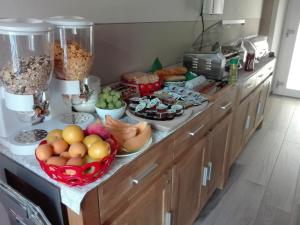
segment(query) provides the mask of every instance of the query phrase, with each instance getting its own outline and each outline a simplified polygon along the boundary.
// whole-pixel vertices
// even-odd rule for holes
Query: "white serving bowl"
[[[107,115],[109,115],[114,119],[119,119],[124,115],[126,108],[126,102],[123,107],[116,109],[103,109],[96,107],[95,108],[98,115],[101,119],[105,119],[106,114]]]

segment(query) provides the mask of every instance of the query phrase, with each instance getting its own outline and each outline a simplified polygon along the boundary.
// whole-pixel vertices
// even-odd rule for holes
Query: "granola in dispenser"
[[[14,94],[21,95],[32,95],[39,91],[43,91],[47,89],[50,78],[52,71],[52,67],[51,63],[50,56],[44,55],[37,56],[23,57],[19,58],[15,64],[10,63],[4,64],[0,70],[0,79],[7,92]]]
[[[54,59],[55,65],[54,69],[58,79],[67,80],[82,80],[87,77],[88,73],[91,68],[92,64],[92,57],[91,53],[84,49],[80,47],[79,43],[72,41],[67,43],[67,47],[65,51],[61,46],[59,41],[56,41],[54,47]]]

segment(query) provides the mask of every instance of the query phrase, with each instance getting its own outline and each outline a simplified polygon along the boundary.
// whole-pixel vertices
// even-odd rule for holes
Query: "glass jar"
[[[57,17],[50,17],[47,21],[55,26],[55,30],[54,57],[55,64],[54,68],[56,79],[71,81],[76,80],[83,81],[88,75],[92,66],[93,60],[93,23],[81,17],[65,17],[59,16]]]
[[[0,19],[0,82],[4,87],[6,92],[15,95],[34,95],[42,92],[48,89],[49,84],[53,70],[53,30],[51,25],[40,20],[34,19],[18,19],[15,18],[11,19]]]

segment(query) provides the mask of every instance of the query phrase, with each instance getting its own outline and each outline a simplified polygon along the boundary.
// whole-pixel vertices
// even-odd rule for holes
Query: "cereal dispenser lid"
[[[39,34],[51,31],[53,30],[53,26],[50,24],[43,21],[44,20],[35,19],[29,18],[31,19],[13,18],[6,18],[4,19],[0,19],[0,34],[4,34],[23,35],[32,35]]]
[[[55,25],[56,26],[60,27],[73,28],[77,28],[86,27],[94,25],[94,23],[90,21],[83,17],[75,16],[54,16],[56,17],[51,17],[47,19],[47,23],[48,22]]]

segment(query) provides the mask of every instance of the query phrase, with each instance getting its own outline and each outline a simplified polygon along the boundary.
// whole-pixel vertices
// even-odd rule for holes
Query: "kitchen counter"
[[[247,80],[249,79],[254,75],[260,70],[268,64],[275,61],[276,59],[276,58],[267,56],[260,59],[259,63],[255,64],[254,68],[256,69],[253,71],[248,71],[240,70],[238,73],[238,78],[237,83],[238,85],[243,83]]]
[[[49,182],[60,188],[61,195],[61,199],[62,203],[79,215],[81,203],[87,193],[107,180],[123,167],[136,159],[146,152],[151,150],[151,148],[166,138],[173,133],[178,129],[183,126],[191,120],[196,116],[200,114],[212,104],[205,104],[205,105],[193,108],[193,114],[182,124],[172,131],[168,132],[164,132],[153,129],[153,133],[152,142],[151,146],[145,151],[130,157],[122,158],[117,158],[112,164],[109,169],[107,173],[102,176],[101,178],[94,182],[86,185],[82,187],[69,187],[54,180],[48,177],[48,176],[41,168],[34,156],[20,156],[12,154],[6,147],[0,145],[0,152],[39,176],[45,179]],[[136,123],[138,122],[126,116],[121,120],[131,123]]]
[[[145,151],[133,156],[125,158],[118,158],[113,162],[108,171],[105,175],[96,181],[90,184],[86,185],[82,187],[69,187],[63,184],[57,182],[49,178],[40,167],[34,156],[18,156],[14,155],[7,149],[3,146],[0,145],[0,152],[39,176],[58,187],[60,190],[61,198],[61,202],[77,214],[79,214],[81,209],[81,203],[88,192],[89,192],[109,179],[120,170],[125,166],[131,163],[142,155],[151,150],[156,145],[187,124],[194,118],[198,116],[213,105],[213,103],[210,103],[205,106],[199,107],[194,107],[192,116],[182,124],[170,132],[164,132],[156,130],[153,130],[153,142],[151,146]],[[257,71],[265,66],[269,63],[275,59],[266,57],[261,60],[255,67],[255,71],[249,72],[239,71],[238,81],[238,85],[242,84],[258,72]],[[138,122],[133,120],[128,117],[124,117],[123,120],[132,123]],[[222,95],[220,91],[217,95]]]

